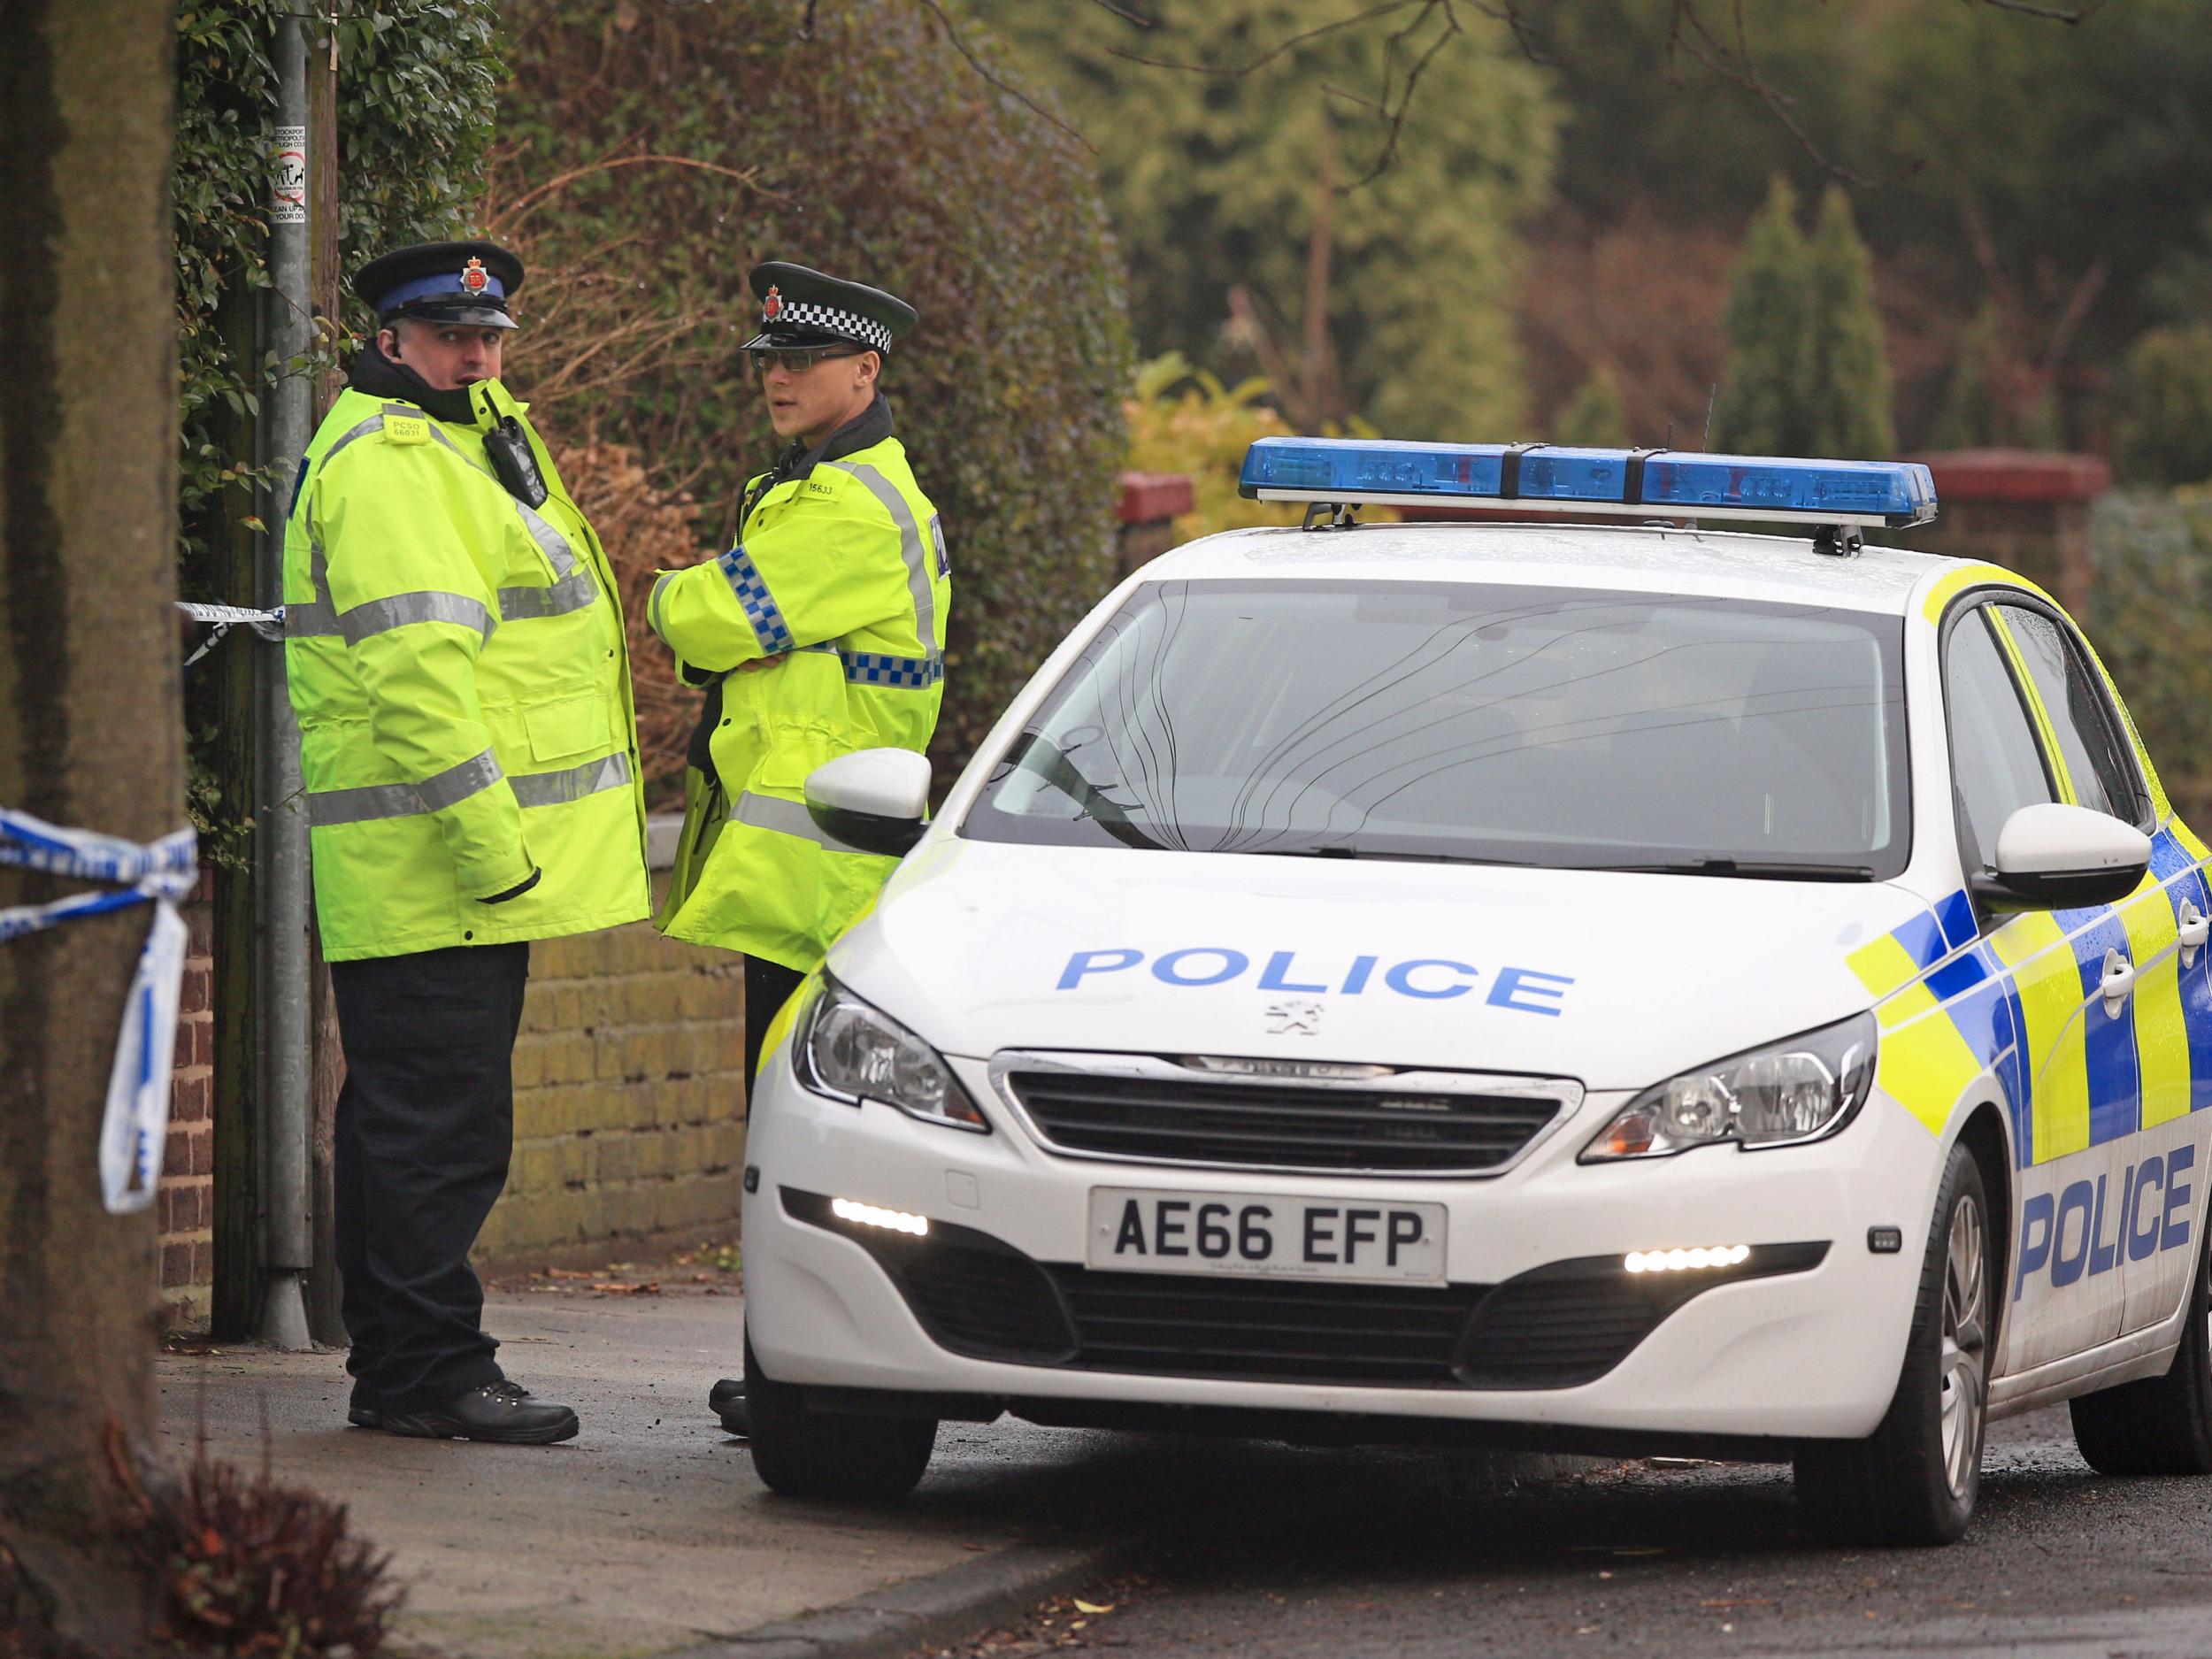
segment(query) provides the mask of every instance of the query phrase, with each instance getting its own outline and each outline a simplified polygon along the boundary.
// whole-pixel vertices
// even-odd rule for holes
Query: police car
[[[1250,451],[1246,494],[1307,504],[1307,527],[1235,530],[1184,545],[1124,581],[1044,664],[926,825],[927,763],[902,750],[846,755],[808,780],[809,809],[826,843],[906,854],[879,900],[777,1018],[751,1117],[743,1223],[749,1425],[758,1472],[782,1493],[895,1497],[922,1477],[938,1422],[1015,1415],[1042,1424],[1791,1461],[1809,1520],[1860,1539],[1944,1542],[1967,1525],[1988,1421],[2065,1400],[2088,1463],[2113,1474],[2212,1471],[2205,1205],[2212,1062],[2206,846],[2177,818],[2095,653],[2050,597],[2005,569],[1860,544],[1934,516],[1924,467],[1628,451],[1267,439]],[[1529,523],[1357,523],[1363,504],[1504,506]],[[1737,533],[1731,520],[1804,526],[1789,536]]]

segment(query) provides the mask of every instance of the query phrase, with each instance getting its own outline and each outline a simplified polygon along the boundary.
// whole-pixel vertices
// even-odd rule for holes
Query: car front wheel
[[[785,1496],[882,1502],[903,1499],[918,1484],[931,1458],[937,1425],[934,1417],[886,1417],[825,1413],[809,1409],[802,1388],[768,1379],[762,1372],[747,1336],[744,1348],[745,1402],[749,1417],[749,1448],[757,1473],[772,1490]]]
[[[1994,1318],[1992,1288],[1994,1273],[1988,1204],[1978,1166],[1962,1145],[1950,1153],[1926,1249],[1911,1333],[1896,1395],[1874,1434],[1862,1442],[1809,1442],[1794,1459],[1799,1501],[1811,1524],[1829,1536],[1861,1542],[1920,1545],[1950,1543],[1962,1535],[1978,1495]]]

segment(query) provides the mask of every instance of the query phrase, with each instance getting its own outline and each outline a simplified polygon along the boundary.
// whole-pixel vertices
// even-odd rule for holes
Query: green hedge
[[[1110,582],[1113,490],[1124,445],[1121,407],[1132,369],[1118,259],[1084,148],[983,80],[911,0],[845,0],[815,8],[768,0],[664,8],[618,0],[516,0],[507,14],[513,79],[499,108],[503,151],[493,215],[530,253],[539,290],[523,294],[524,334],[512,375],[522,389],[635,352],[648,367],[557,403],[553,419],[572,437],[587,426],[645,457],[658,483],[695,495],[702,544],[718,536],[728,499],[777,452],[754,383],[733,353],[758,315],[744,277],[758,259],[786,258],[886,287],[916,304],[922,325],[890,359],[885,384],[920,482],[940,508],[955,570],[956,596],[937,759],[957,764],[1041,658]],[[950,7],[970,46],[995,65],[1001,55],[960,5]],[[559,319],[559,338],[531,334],[531,316]]]
[[[2175,806],[2200,833],[2212,833],[2212,770],[2201,759],[2207,711],[2212,709],[2212,660],[2194,638],[2193,624],[2212,611],[2212,496],[2201,492],[2126,490],[2112,493],[2093,504],[2092,521],[2093,580],[2085,627],[2121,691]]]

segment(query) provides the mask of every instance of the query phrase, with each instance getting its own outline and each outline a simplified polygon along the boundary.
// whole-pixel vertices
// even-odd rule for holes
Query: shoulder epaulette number
[[[382,436],[385,442],[395,444],[423,444],[428,442],[430,436],[426,416],[409,410],[388,406],[383,418]]]

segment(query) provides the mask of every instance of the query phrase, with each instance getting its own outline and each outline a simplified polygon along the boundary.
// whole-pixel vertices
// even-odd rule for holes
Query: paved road
[[[917,1496],[926,1511],[1129,1538],[1144,1572],[1084,1593],[1115,1610],[1087,1616],[1064,1602],[951,1652],[975,1656],[1105,1647],[1144,1656],[1236,1655],[1240,1659],[1337,1659],[1340,1655],[1900,1654],[2078,1655],[2212,1655],[2212,1482],[2107,1480],[2080,1463],[2062,1409],[1997,1425],[1988,1455],[1982,1509],[1966,1542],[1944,1551],[1839,1550],[1814,1542],[1797,1522],[1786,1471],[1756,1467],[1612,1465],[1532,1488],[1501,1491],[1479,1466],[1411,1454],[1083,1437],[1081,1449],[1064,1445],[1042,1487],[964,1442],[1006,1430],[946,1429],[953,1456]]]

